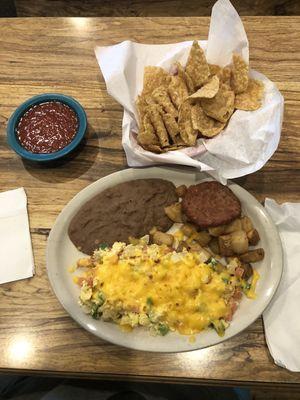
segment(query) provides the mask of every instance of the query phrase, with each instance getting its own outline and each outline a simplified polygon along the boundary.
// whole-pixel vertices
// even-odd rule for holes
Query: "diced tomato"
[[[233,316],[236,311],[238,307],[238,302],[237,302],[232,299],[231,299],[229,303],[230,309],[230,310],[225,319],[227,320],[225,321],[231,321],[233,317]]]
[[[235,276],[240,277],[238,278],[242,278],[242,277],[244,273],[244,269],[240,267],[237,267],[235,270]]]
[[[240,300],[242,297],[242,292],[240,288],[235,288],[234,294],[233,295],[233,299],[238,300]]]
[[[92,289],[93,285],[93,278],[92,277],[88,277],[90,278],[86,279],[87,286],[91,287]]]
[[[84,281],[85,283],[85,278],[81,277],[78,277],[77,279],[77,283],[79,286],[83,286]]]

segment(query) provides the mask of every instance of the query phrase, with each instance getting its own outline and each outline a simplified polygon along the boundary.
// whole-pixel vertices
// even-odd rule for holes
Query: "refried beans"
[[[76,247],[81,251],[87,254],[92,254],[94,250],[104,243],[110,246],[115,242],[119,241],[128,243],[129,236],[139,238],[147,234],[154,226],[162,231],[166,231],[174,224],[166,215],[163,208],[170,205],[178,200],[174,184],[168,181],[160,179],[140,179],[119,184],[105,190],[84,204],[73,218],[69,226],[68,233],[71,240]]]

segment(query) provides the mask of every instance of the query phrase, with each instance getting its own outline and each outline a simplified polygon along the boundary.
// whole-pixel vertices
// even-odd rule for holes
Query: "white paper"
[[[295,372],[300,372],[300,318],[299,314],[300,296],[300,270],[299,266],[300,254],[300,203],[285,203],[280,205],[271,199],[265,199],[265,207],[276,225],[279,231],[283,249],[284,265],[283,275],[277,291],[269,306],[263,315],[264,324],[267,343],[271,354],[276,364]]]
[[[156,164],[178,164],[192,166],[207,172],[217,179],[225,183],[227,179],[239,177],[256,171],[264,165],[276,150],[279,142],[282,122],[284,99],[274,84],[263,75],[255,71],[250,71],[252,76],[263,81],[265,85],[265,94],[261,108],[253,112],[235,111],[224,131],[213,139],[204,140],[199,138],[196,146],[162,154],[154,154],[143,149],[136,143],[136,135],[138,131],[135,101],[142,89],[144,67],[150,65],[158,65],[168,70],[174,62],[179,61],[185,66],[192,42],[158,45],[148,45],[126,41],[114,46],[106,47],[95,47],[95,53],[104,78],[106,83],[108,93],[124,107],[124,112],[122,128],[122,143],[126,154],[128,165],[132,167],[145,166]],[[231,62],[232,52],[240,53],[248,63],[249,57],[248,40],[241,20],[236,11],[229,0],[218,0],[213,8],[208,40],[199,42],[200,46],[206,51],[208,62],[224,66]]]
[[[1,261],[0,272],[0,283],[10,282],[26,278],[32,277],[34,272],[34,266],[27,211],[27,200],[24,188],[20,188],[0,193],[0,257]]]

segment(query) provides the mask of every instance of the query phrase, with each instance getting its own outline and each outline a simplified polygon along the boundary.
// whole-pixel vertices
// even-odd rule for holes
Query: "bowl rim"
[[[13,113],[8,121],[7,130],[7,140],[10,147],[20,156],[28,160],[42,162],[56,160],[68,154],[76,148],[84,137],[87,125],[87,120],[85,111],[79,102],[70,96],[58,93],[46,93],[31,97],[21,104]],[[76,113],[79,123],[78,129],[72,141],[62,149],[52,153],[33,153],[22,147],[17,138],[15,130],[21,116],[30,108],[35,105],[48,101],[57,101],[65,104],[72,108]]]

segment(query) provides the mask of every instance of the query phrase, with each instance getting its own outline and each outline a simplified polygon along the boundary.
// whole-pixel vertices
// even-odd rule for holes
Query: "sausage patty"
[[[183,210],[189,220],[203,228],[213,227],[229,223],[234,219],[240,216],[241,212],[241,204],[239,200],[229,188],[215,181],[208,181],[210,182],[205,182],[195,185],[189,187],[182,201]]]

